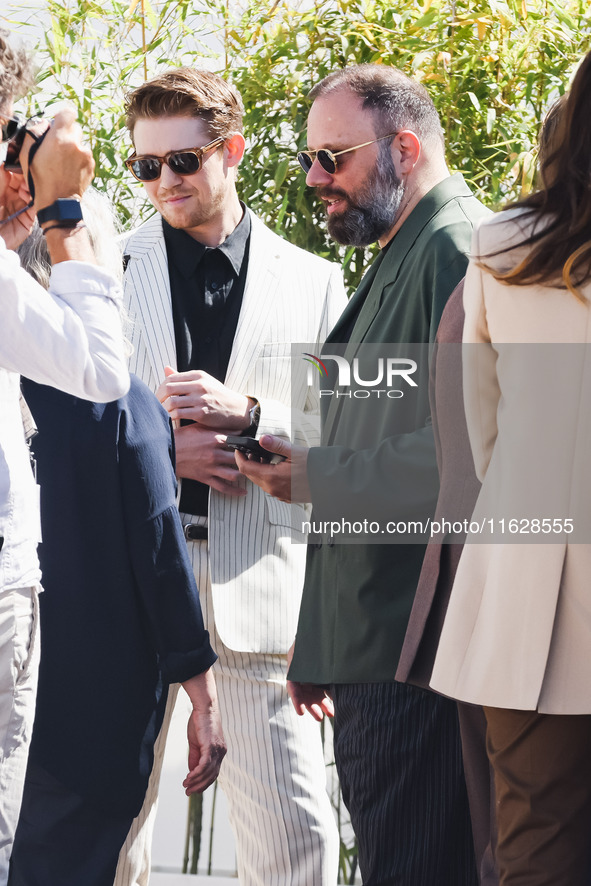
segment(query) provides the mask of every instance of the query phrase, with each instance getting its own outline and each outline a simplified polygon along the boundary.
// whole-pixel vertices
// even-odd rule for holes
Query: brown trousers
[[[501,886],[588,886],[591,854],[591,715],[549,715],[526,711],[484,708],[487,721],[487,751],[495,773],[498,831],[497,857]]]
[[[480,886],[499,886],[499,876],[496,864],[496,827],[494,781],[493,769],[490,765],[486,750],[487,723],[482,707],[458,702],[458,712],[464,771],[469,803],[473,837]]]

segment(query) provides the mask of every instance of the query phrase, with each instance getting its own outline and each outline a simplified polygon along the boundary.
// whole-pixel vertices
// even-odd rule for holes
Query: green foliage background
[[[247,153],[241,168],[241,195],[275,230],[303,247],[344,262],[349,283],[354,287],[369,256],[364,250],[342,250],[325,237],[322,208],[306,187],[293,154],[306,143],[307,94],[312,85],[334,68],[363,61],[396,65],[428,86],[445,126],[449,168],[462,172],[481,199],[493,208],[531,188],[538,128],[549,103],[565,90],[576,64],[591,45],[591,14],[586,0],[388,0],[133,0],[46,0],[51,22],[39,52],[41,92],[30,101],[32,111],[66,97],[79,105],[81,121],[90,138],[97,165],[96,185],[114,199],[124,226],[137,223],[149,211],[140,186],[132,180],[121,161],[131,151],[122,115],[124,93],[158,72],[165,65],[190,64],[209,68],[231,77],[242,92],[246,109]],[[22,1],[8,18],[12,25],[27,18]]]
[[[462,172],[478,196],[493,209],[531,189],[538,129],[548,107],[567,87],[577,63],[591,47],[591,16],[588,0],[352,0],[60,0],[47,0],[46,9],[50,23],[38,49],[40,91],[28,99],[28,113],[49,109],[54,102],[67,98],[76,104],[96,161],[96,186],[112,197],[124,227],[135,225],[153,211],[122,162],[132,149],[123,121],[124,94],[167,66],[190,65],[211,69],[232,78],[242,93],[246,110],[247,152],[240,171],[240,195],[273,229],[304,248],[342,262],[350,288],[354,288],[372,252],[333,245],[326,236],[321,205],[306,187],[294,154],[306,144],[307,93],[318,80],[337,67],[366,61],[394,65],[423,82],[431,93],[445,128],[449,169]],[[184,869],[196,870],[201,828],[201,808],[192,804]],[[0,19],[16,32],[34,12],[27,13],[26,0],[22,0]],[[354,883],[356,863],[355,848],[342,846],[341,863],[342,882]]]

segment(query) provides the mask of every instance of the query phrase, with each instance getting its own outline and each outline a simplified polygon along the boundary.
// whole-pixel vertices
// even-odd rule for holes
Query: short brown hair
[[[309,96],[313,100],[340,90],[348,90],[360,97],[363,108],[372,112],[374,119],[374,127],[377,135],[382,135],[408,128],[413,130],[422,140],[431,139],[443,142],[443,132],[438,113],[426,89],[417,81],[409,77],[397,68],[380,64],[361,64],[346,67],[333,72],[313,87]]]
[[[23,48],[12,48],[9,43],[10,33],[4,29],[0,29],[0,110],[15,98],[20,97],[28,92],[34,82],[33,66],[30,58]]]
[[[244,109],[240,94],[236,88],[218,75],[211,72],[186,67],[169,71],[145,83],[126,96],[126,125],[132,136],[136,122],[141,118],[153,118],[163,116],[183,116],[199,118],[206,122],[213,137],[228,137],[235,132],[242,132],[243,127],[242,120]]]

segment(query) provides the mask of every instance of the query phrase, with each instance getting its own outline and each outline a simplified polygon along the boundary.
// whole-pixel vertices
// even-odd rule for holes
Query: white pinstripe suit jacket
[[[297,384],[292,384],[291,342],[322,343],[346,304],[341,268],[292,245],[269,230],[253,213],[247,279],[225,382],[231,389],[257,398],[262,406],[259,433],[271,433],[309,444],[318,443],[317,398],[306,385],[305,372]],[[209,490],[209,558],[216,626],[225,645],[236,651],[285,653],[294,639],[303,581],[306,551],[301,533],[304,507],[279,502],[248,481],[246,497],[236,498]],[[124,249],[129,258],[124,283],[125,297],[133,325],[131,368],[154,390],[163,381],[165,365],[177,366],[167,256],[160,215],[155,215],[129,236]]]

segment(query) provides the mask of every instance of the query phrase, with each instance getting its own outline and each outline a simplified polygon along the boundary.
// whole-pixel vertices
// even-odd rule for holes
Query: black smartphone
[[[252,437],[242,436],[233,436],[231,435],[226,438],[226,446],[232,450],[237,450],[246,455],[250,455],[262,462],[275,464],[285,460],[285,456],[269,452],[260,445],[259,441]]]

